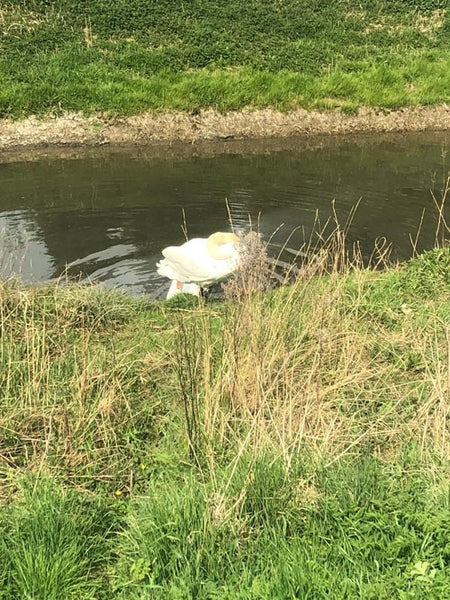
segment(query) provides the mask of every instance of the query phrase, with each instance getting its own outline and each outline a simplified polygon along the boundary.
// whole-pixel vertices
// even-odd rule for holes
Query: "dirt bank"
[[[193,144],[204,140],[255,139],[320,134],[337,134],[438,130],[450,129],[450,104],[431,107],[421,107],[392,111],[361,108],[356,115],[348,115],[339,111],[319,112],[300,109],[289,113],[282,113],[271,109],[259,110],[246,110],[225,114],[221,114],[212,110],[205,110],[198,114],[174,113],[156,115],[148,114],[124,118],[111,118],[98,115],[89,117],[73,114],[43,119],[30,117],[20,121],[0,120],[0,151],[55,146],[97,146],[106,144],[127,145],[146,145],[158,142],[188,142]]]

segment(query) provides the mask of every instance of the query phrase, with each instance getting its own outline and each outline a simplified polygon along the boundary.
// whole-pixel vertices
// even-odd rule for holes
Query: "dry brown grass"
[[[94,288],[77,286],[38,288],[24,288],[13,282],[3,282],[0,287],[0,476],[6,476],[9,470],[20,472],[22,468],[35,470],[58,471],[75,480],[113,480],[129,467],[123,453],[124,447],[123,436],[133,419],[137,419],[142,407],[141,401],[134,402],[132,409],[130,400],[143,385],[143,361],[137,359],[132,345],[117,351],[111,335],[125,318],[129,307],[116,298]]]
[[[27,160],[35,160],[36,147],[59,149],[63,146],[70,147],[124,144],[144,147],[150,144],[164,142],[168,144],[179,141],[200,145],[195,151],[208,151],[208,144],[225,140],[253,140],[287,138],[293,136],[305,136],[299,143],[303,146],[309,144],[311,135],[432,131],[447,130],[450,126],[450,113],[446,104],[432,106],[421,106],[392,110],[363,107],[354,115],[346,114],[339,109],[325,111],[298,109],[283,113],[274,109],[244,109],[223,114],[211,109],[203,110],[197,115],[172,111],[164,113],[144,113],[137,116],[114,118],[100,113],[87,117],[79,113],[68,112],[61,116],[46,118],[29,117],[19,121],[7,119],[0,120],[0,149],[12,151],[22,149],[21,157],[26,156]],[[0,159],[7,162],[8,154]]]
[[[319,460],[333,461],[366,447],[381,456],[400,454],[406,443],[417,443],[423,453],[437,454],[442,458],[450,456],[449,403],[449,326],[434,312],[436,307],[430,302],[426,316],[421,315],[421,306],[391,305],[388,290],[385,298],[369,300],[367,290],[386,276],[377,270],[362,269],[358,255],[350,261],[342,232],[337,230],[317,252],[295,269],[295,279],[290,286],[270,293],[262,293],[260,282],[252,289],[253,275],[240,274],[237,281],[226,288],[233,298],[223,319],[219,339],[211,334],[209,315],[203,311],[197,320],[185,325],[183,344],[188,346],[195,338],[195,351],[182,353],[184,362],[180,376],[186,402],[196,414],[191,426],[191,441],[197,456],[203,453],[211,463],[228,448],[232,449],[232,461],[247,452],[264,453],[268,451],[284,457],[287,463],[300,451],[308,452]],[[401,270],[398,266],[390,271],[393,276]]]

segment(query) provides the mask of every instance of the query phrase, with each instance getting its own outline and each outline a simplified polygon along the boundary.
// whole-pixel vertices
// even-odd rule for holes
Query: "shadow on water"
[[[184,242],[182,227],[185,214],[189,237],[204,236],[212,231],[229,229],[228,209],[235,229],[246,230],[251,220],[271,242],[271,251],[276,254],[292,232],[288,247],[295,250],[309,237],[318,219],[323,225],[335,210],[339,223],[344,224],[355,205],[359,205],[348,231],[348,243],[358,243],[364,256],[370,256],[377,238],[385,238],[392,247],[392,258],[402,260],[410,256],[420,226],[417,251],[434,246],[437,214],[433,194],[439,199],[450,169],[446,150],[449,134],[442,132],[343,137],[320,137],[165,146],[138,148],[105,148],[36,152],[33,156],[5,155],[0,162],[0,264],[3,275],[19,274],[26,282],[44,282],[58,277],[64,272],[123,289],[131,294],[145,293],[159,298],[168,285],[154,270],[163,246]]]

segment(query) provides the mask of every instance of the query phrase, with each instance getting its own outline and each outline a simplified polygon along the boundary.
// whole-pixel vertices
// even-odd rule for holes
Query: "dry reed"
[[[236,279],[224,286],[228,301],[219,336],[211,335],[210,314],[201,309],[196,320],[184,323],[183,344],[188,347],[195,340],[195,350],[184,350],[185,366],[178,372],[186,403],[196,415],[188,436],[197,457],[202,456],[213,472],[217,458],[228,454],[232,461],[249,452],[255,455],[268,452],[284,457],[287,466],[299,452],[306,452],[318,461],[333,462],[346,455],[365,449],[380,456],[398,455],[407,442],[416,442],[423,452],[446,457],[450,456],[449,417],[449,326],[432,313],[422,328],[416,324],[420,305],[412,309],[405,305],[390,305],[389,290],[379,306],[370,300],[370,289],[386,276],[378,268],[387,261],[386,244],[381,244],[372,257],[373,268],[362,268],[362,260],[357,248],[350,253],[345,242],[345,232],[337,226],[335,231],[315,245],[310,240],[298,253],[302,261],[286,273],[290,286],[267,293],[267,281],[271,281],[266,262],[258,275],[254,267],[265,260],[256,236],[251,259],[245,261]],[[395,328],[385,324],[390,314],[394,315]],[[401,273],[401,266],[391,266],[390,274]]]

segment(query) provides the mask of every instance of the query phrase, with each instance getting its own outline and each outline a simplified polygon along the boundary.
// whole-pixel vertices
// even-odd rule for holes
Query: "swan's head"
[[[225,232],[216,232],[208,237],[207,242],[207,250],[211,257],[217,260],[224,260],[236,258],[238,254],[238,248],[241,241],[239,237],[233,233]]]

